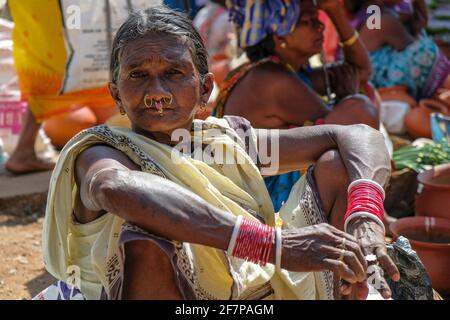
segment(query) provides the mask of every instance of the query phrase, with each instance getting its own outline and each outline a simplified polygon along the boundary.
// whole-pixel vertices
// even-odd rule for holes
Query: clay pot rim
[[[407,93],[408,89],[408,87],[404,85],[394,85],[396,86],[382,87],[376,89],[379,93],[396,92]]]
[[[428,180],[438,177],[440,174],[445,173],[449,173],[450,175],[450,163],[445,163],[447,164],[443,164],[435,166],[431,169],[422,172],[418,174],[417,179],[417,181],[425,186],[430,187],[432,187],[439,190],[448,190],[450,189],[450,185],[446,186],[441,184],[432,183]]]
[[[403,88],[405,89],[399,89],[400,86],[396,87],[390,87],[378,89],[377,90],[381,100],[384,102],[387,101],[398,101],[406,103],[410,106],[411,110],[412,109],[416,108],[418,105],[418,101],[411,96],[407,91],[406,87]]]
[[[444,229],[448,229],[450,232],[450,219],[441,218],[425,216],[415,216],[413,217],[408,217],[399,219],[390,225],[389,228],[393,235],[395,240],[401,235],[401,231],[411,229],[411,226],[415,226],[417,225],[424,226],[426,220],[434,219],[436,225]],[[442,243],[426,242],[407,238],[412,245],[416,245],[425,248],[429,248],[450,249],[450,243]],[[407,227],[409,224],[409,228]]]

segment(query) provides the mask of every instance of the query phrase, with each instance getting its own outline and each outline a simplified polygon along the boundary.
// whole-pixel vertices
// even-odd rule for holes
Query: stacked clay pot
[[[420,173],[417,177],[419,185],[415,199],[415,211],[417,216],[429,216],[450,219],[450,164],[442,164]]]
[[[118,114],[119,112],[117,107],[115,106],[111,106],[113,107],[103,107],[93,108],[91,109],[95,115],[97,119],[97,124],[103,124],[107,122],[110,118]]]
[[[53,145],[58,149],[62,149],[67,142],[74,136],[82,130],[95,126],[98,120],[94,112],[89,107],[83,106],[76,106],[67,112],[56,115],[50,118],[43,123],[43,128],[46,134],[50,139]]]
[[[407,88],[408,87],[399,85],[397,86],[387,87],[383,88],[379,88],[377,89],[378,93],[380,96],[382,101],[386,101],[393,100],[399,101],[407,103],[410,107],[411,109],[416,107],[418,105],[417,104],[416,100],[407,93]]]
[[[410,135],[416,138],[422,137],[427,138],[432,138],[431,130],[430,115],[435,112],[444,114],[448,115],[449,111],[449,107],[442,102],[434,99],[422,99],[420,102],[418,107],[411,109],[409,113],[405,116],[405,125],[407,130]]]

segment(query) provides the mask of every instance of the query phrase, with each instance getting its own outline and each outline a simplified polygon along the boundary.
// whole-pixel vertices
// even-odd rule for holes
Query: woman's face
[[[301,14],[293,32],[284,37],[288,48],[294,50],[302,57],[306,56],[309,57],[321,52],[324,39],[323,30],[324,32],[324,25],[319,21],[317,8],[313,5],[312,1],[301,1],[300,10]]]
[[[175,130],[181,128],[189,129],[199,106],[207,102],[213,85],[213,79],[211,74],[207,75],[202,84],[199,73],[194,63],[188,47],[181,39],[171,35],[149,34],[149,35],[132,41],[122,49],[119,57],[120,61],[120,69],[116,83],[110,83],[110,91],[118,106],[126,112],[135,130],[153,133],[161,133],[169,135]],[[143,100],[147,94],[147,106],[152,99],[158,101],[172,97],[172,104],[164,105],[162,117],[156,108],[147,108]]]

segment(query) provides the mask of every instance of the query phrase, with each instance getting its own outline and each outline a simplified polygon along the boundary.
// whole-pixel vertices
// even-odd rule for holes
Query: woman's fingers
[[[369,291],[368,285],[366,279],[365,281],[357,283],[356,286],[356,299],[361,300],[366,300],[368,295]]]
[[[334,234],[339,237],[341,238],[345,238],[346,240],[347,241],[352,242],[356,244],[358,244],[358,240],[352,235],[348,233],[341,231],[337,229],[334,229]]]
[[[376,248],[375,253],[380,264],[388,274],[393,281],[399,281],[400,279],[400,273],[397,267],[387,253],[386,248],[382,246],[380,246]]]
[[[339,248],[342,248],[347,249],[355,253],[356,256],[365,271],[367,268],[367,263],[364,257],[364,255],[360,245],[356,238],[349,234],[341,231],[337,231],[340,232],[336,234],[337,238],[334,240],[336,241],[335,246]],[[343,239],[343,238],[345,238],[345,243]]]
[[[357,278],[354,272],[342,261],[327,258],[323,260],[324,265],[324,269],[330,270],[332,271],[346,281],[350,283],[355,283],[357,282]]]
[[[340,293],[345,296],[349,296],[352,295],[354,299],[361,300],[366,300],[369,292],[369,289],[366,281],[354,283],[355,284],[350,284],[342,280],[340,283]]]
[[[362,281],[366,279],[366,270],[360,262],[355,252],[351,251],[351,248],[343,249],[345,248],[333,248],[335,247],[329,249],[333,251],[333,256],[332,258],[339,261],[343,261],[352,271],[355,275],[357,281]]]
[[[359,261],[365,270],[367,269],[367,263],[364,257],[363,251],[362,251],[361,247],[355,238],[349,234],[343,233],[343,235],[346,239],[344,244],[345,248],[354,252]],[[335,241],[339,242],[336,246],[340,248],[342,247],[342,242],[344,242],[340,239],[339,239]]]
[[[351,294],[352,290],[352,285],[347,282],[346,282],[342,280],[340,283],[340,292],[342,295],[346,295],[346,296]]]
[[[355,274],[358,282],[364,281],[366,278],[366,270],[361,263],[358,258],[356,253],[354,252],[349,250],[345,250],[344,257],[344,261],[352,270]]]

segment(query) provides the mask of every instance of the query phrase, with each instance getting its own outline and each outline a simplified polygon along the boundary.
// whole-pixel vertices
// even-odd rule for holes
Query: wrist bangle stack
[[[265,266],[269,260],[271,251],[275,237],[275,229],[270,226],[246,219],[241,216],[239,216],[236,221],[229,244],[227,251],[229,255],[249,261],[260,265]]]
[[[383,222],[384,212],[384,208],[383,204],[385,196],[384,189],[379,184],[374,181],[365,179],[359,179],[350,184],[348,191],[348,198],[347,211],[344,217],[344,229],[346,232],[349,222],[359,217],[364,217],[369,218],[375,221],[382,227],[385,233],[385,228]]]

